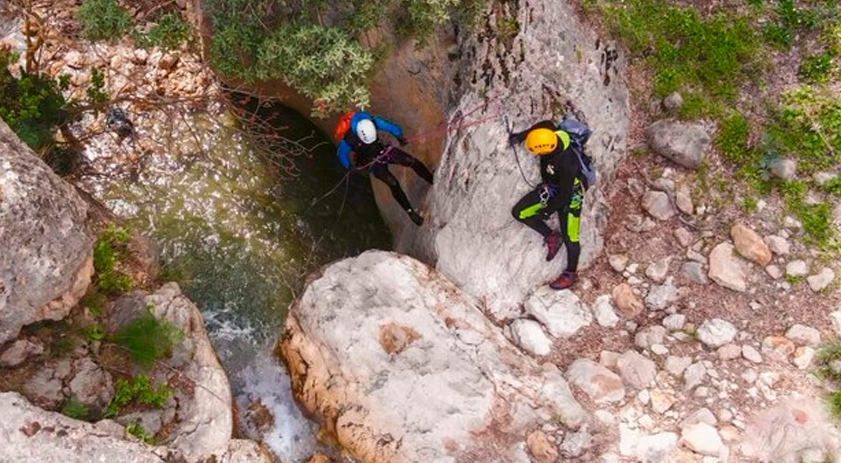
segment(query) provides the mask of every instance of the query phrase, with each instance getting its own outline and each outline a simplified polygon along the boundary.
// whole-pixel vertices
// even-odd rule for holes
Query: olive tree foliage
[[[382,0],[378,2],[367,0],[206,0],[213,22],[213,38],[210,49],[211,62],[222,75],[248,82],[256,80],[279,79],[314,101],[316,117],[351,107],[365,108],[369,103],[368,83],[375,65],[377,52],[359,41],[366,31],[381,26],[394,26],[400,37],[417,40],[421,46],[442,25],[453,20],[465,22],[474,17],[486,0]]]

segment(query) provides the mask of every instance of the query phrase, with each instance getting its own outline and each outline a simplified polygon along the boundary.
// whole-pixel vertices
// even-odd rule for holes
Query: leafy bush
[[[69,399],[62,405],[61,412],[63,415],[79,420],[88,420],[90,413],[89,408],[82,403],[76,399]]]
[[[108,406],[103,417],[106,418],[113,418],[119,415],[122,410],[131,403],[137,403],[157,408],[162,408],[174,392],[165,383],[156,388],[152,386],[151,379],[146,375],[139,375],[131,380],[119,379],[116,386],[115,394]]]
[[[20,78],[16,78],[9,70],[9,66],[18,61],[19,55],[0,47],[0,116],[19,137],[23,141],[36,151],[42,151],[52,145],[55,129],[67,120],[68,101],[62,96],[61,90],[67,86],[69,82],[66,78],[56,81],[43,74],[30,74],[21,69]]]
[[[154,444],[154,436],[147,432],[143,426],[139,422],[135,422],[127,425],[125,429],[130,434],[134,436],[139,439],[145,443],[150,445]]]
[[[82,27],[82,35],[92,41],[109,41],[116,40],[122,37],[134,27],[134,23],[127,10],[118,4],[117,0],[84,0],[78,11],[77,15]]]
[[[169,50],[176,49],[183,43],[191,40],[193,36],[193,31],[192,27],[180,14],[171,12],[163,14],[156,20],[156,24],[145,34],[137,34],[135,38],[136,42],[141,46],[147,48],[157,46],[161,48]]]
[[[156,319],[148,309],[139,317],[118,331],[112,339],[115,343],[124,347],[130,352],[134,361],[141,366],[147,369],[151,368],[157,361],[167,357],[171,352],[173,347],[183,341],[185,335],[179,328],[165,321]]]
[[[131,238],[126,230],[111,225],[102,233],[94,247],[94,265],[96,272],[96,281],[99,288],[104,292],[110,294],[117,294],[126,292],[133,288],[135,283],[131,277],[120,272],[116,268],[119,260],[127,254],[126,246]]]

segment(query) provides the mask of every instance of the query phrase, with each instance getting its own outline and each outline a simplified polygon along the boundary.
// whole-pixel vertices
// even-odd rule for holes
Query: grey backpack
[[[578,158],[581,167],[582,179],[584,182],[585,189],[588,189],[597,183],[598,179],[598,175],[592,160],[584,151],[584,146],[592,134],[592,130],[585,124],[573,118],[566,118],[559,124],[558,128],[569,134],[571,145]]]

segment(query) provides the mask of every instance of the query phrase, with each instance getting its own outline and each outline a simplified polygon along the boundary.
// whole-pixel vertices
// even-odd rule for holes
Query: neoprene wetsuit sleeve
[[[399,139],[403,137],[403,131],[400,126],[385,119],[381,118],[377,116],[373,116],[373,120],[377,128],[390,134]]]
[[[353,149],[349,143],[343,139],[340,143],[337,154],[340,162],[345,169],[349,169],[351,166],[350,154]]]

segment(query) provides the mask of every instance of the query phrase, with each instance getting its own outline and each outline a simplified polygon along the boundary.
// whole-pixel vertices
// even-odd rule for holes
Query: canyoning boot
[[[417,226],[421,226],[424,222],[424,218],[412,209],[408,209],[407,212],[410,218]]]
[[[544,242],[548,248],[546,259],[547,261],[551,261],[558,253],[560,249],[561,243],[561,238],[559,234],[554,233],[544,238]]]
[[[577,280],[577,276],[576,272],[564,271],[559,277],[550,283],[550,288],[557,290],[561,290],[566,289],[572,286]]]

